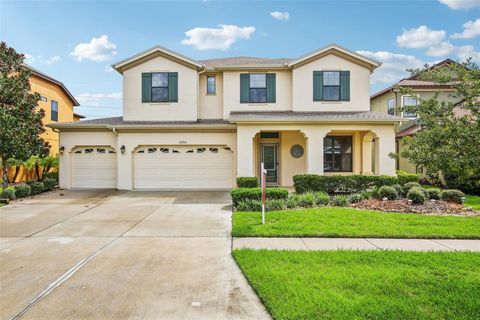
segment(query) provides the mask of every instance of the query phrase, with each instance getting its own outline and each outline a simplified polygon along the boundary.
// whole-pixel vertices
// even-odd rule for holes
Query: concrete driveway
[[[269,319],[269,315],[243,276],[230,255],[231,245],[230,230],[231,212],[229,194],[224,192],[171,192],[69,191],[59,191],[51,194],[11,204],[0,209],[0,319],[20,318],[25,319]]]

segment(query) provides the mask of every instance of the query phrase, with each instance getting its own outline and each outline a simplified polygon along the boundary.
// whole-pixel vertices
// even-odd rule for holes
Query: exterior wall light
[[[123,155],[125,152],[126,148],[123,144],[120,149],[120,150]]]
[[[63,155],[65,148],[64,146],[61,146],[59,149],[60,154]]]

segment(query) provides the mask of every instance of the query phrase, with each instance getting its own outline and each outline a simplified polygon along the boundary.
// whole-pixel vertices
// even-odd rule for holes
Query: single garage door
[[[88,147],[80,147],[73,150],[72,157],[72,188],[90,188],[94,189],[101,188],[116,188],[116,153],[114,149],[109,147],[90,146]]]
[[[221,146],[150,146],[137,148],[134,153],[134,189],[226,189],[232,187],[232,152],[230,148]]]

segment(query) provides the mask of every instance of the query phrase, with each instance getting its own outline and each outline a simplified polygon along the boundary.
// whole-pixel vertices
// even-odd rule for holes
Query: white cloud
[[[455,10],[462,9],[468,9],[480,6],[480,0],[439,0],[439,2],[446,5],[451,9]]]
[[[395,53],[384,51],[370,52],[372,51],[357,51],[358,53],[382,62],[382,65],[374,71],[371,78],[372,84],[392,84],[409,75],[405,69],[422,67],[425,63],[420,59],[416,58],[415,56]]]
[[[425,48],[436,45],[443,41],[445,37],[446,32],[442,30],[430,30],[427,26],[423,25],[419,27],[407,30],[404,30],[402,34],[396,37],[397,45],[401,47],[414,48]]]
[[[181,43],[185,45],[190,45],[197,49],[202,50],[216,49],[217,50],[226,50],[239,39],[243,39],[247,40],[255,32],[256,28],[251,26],[247,27],[239,27],[235,25],[225,25],[221,24],[216,28],[195,28],[185,32],[186,38]]]
[[[443,42],[438,45],[430,47],[426,52],[427,55],[430,56],[436,57],[440,57],[448,55],[453,52],[456,48],[456,47],[446,40],[445,42]]]
[[[456,33],[452,35],[451,34],[451,38],[458,39],[468,39],[473,38],[480,35],[480,18],[476,19],[478,20],[473,21],[469,21],[464,24],[463,25],[464,29],[462,33]]]
[[[82,93],[76,96],[75,97],[80,104],[83,104],[91,106],[99,106],[99,102],[103,100],[120,100],[123,98],[123,94],[120,92],[116,92],[112,93]]]
[[[98,38],[93,37],[89,43],[82,43],[78,44],[70,54],[75,57],[78,61],[82,61],[84,59],[95,61],[105,61],[111,58],[111,56],[116,55],[116,45],[108,40],[108,35],[103,35]]]
[[[473,61],[478,62],[480,62],[480,52],[475,49],[474,46],[470,45],[464,45],[466,46],[461,46],[457,48],[456,53],[458,58],[463,61],[464,60],[471,57]]]
[[[61,60],[60,56],[57,55],[46,58],[41,55],[33,56],[35,55],[25,54],[26,59],[26,63],[31,65],[38,64],[45,64],[50,65],[57,62]]]
[[[270,12],[270,15],[274,18],[278,20],[282,20],[284,21],[289,20],[290,16],[289,12],[285,12],[275,11],[274,12]]]

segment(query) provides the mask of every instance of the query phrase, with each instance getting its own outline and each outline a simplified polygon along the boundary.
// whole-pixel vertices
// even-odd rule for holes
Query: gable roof
[[[370,70],[374,71],[373,70],[381,65],[381,62],[375,60],[362,55],[342,47],[336,44],[330,44],[320,48],[288,62],[287,67],[293,67],[296,65],[301,64],[311,59],[313,59],[319,56],[325,55],[331,53],[340,53],[347,56],[351,57],[354,62],[362,62],[369,66]]]
[[[27,69],[34,75],[45,80],[50,82],[60,87],[72,102],[74,106],[79,106],[80,104],[79,103],[63,83],[55,79],[36,69],[24,63],[23,66]]]
[[[147,57],[151,55],[159,54],[168,56],[174,59],[196,68],[202,69],[204,66],[199,62],[169,49],[163,47],[158,45],[151,48],[120,61],[112,65],[115,70],[122,74],[125,67],[139,60]]]
[[[241,56],[239,57],[231,57],[214,59],[200,60],[199,62],[203,63],[207,69],[220,69],[242,67],[264,67],[285,68],[288,61],[292,59],[284,58],[267,58],[253,57]]]

